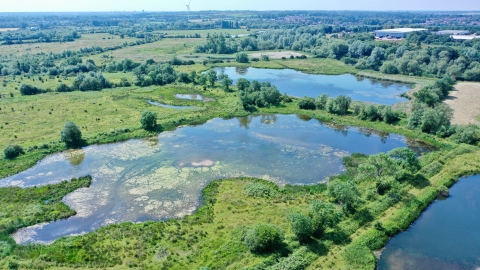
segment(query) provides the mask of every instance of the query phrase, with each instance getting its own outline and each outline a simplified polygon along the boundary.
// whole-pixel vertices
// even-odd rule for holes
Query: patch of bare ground
[[[449,93],[450,94],[444,102],[450,106],[454,110],[453,115],[452,124],[480,124],[476,118],[480,113],[480,83],[463,82],[455,85],[455,89]]]
[[[268,56],[271,59],[282,59],[282,57],[288,58],[291,56],[301,56],[302,54],[294,52],[288,51],[284,51],[286,52],[273,52],[255,53],[250,55],[250,57],[257,58],[261,58],[263,54],[264,55]]]

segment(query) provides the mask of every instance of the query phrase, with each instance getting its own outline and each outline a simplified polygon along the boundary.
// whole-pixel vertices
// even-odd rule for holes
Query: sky
[[[398,0],[394,1],[382,0],[295,0],[192,0],[191,5],[192,11],[207,10],[480,10],[480,0]],[[62,11],[68,12],[91,11],[180,11],[186,10],[185,6],[190,0],[77,0],[76,1],[68,0],[1,0],[0,8],[0,12],[39,12]]]

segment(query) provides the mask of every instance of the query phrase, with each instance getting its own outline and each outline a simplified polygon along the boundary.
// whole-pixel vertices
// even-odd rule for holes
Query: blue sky
[[[210,0],[192,0],[191,7],[192,11],[201,10],[480,10],[480,0],[403,0],[399,1],[377,0],[291,0]],[[184,5],[190,0],[159,0],[155,1],[149,0],[81,0],[74,1],[70,0],[2,0],[0,7],[0,12],[71,11],[139,11],[143,10],[148,11],[171,11],[186,10]]]

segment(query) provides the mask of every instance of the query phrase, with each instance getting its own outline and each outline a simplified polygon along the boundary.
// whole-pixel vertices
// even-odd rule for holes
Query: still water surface
[[[409,101],[405,98],[400,97],[401,94],[411,89],[410,85],[377,80],[354,76],[350,74],[338,75],[312,75],[289,69],[278,70],[272,69],[244,68],[227,67],[213,69],[219,74],[226,74],[236,83],[239,78],[244,78],[248,80],[256,80],[260,82],[270,82],[277,87],[282,94],[285,93],[292,96],[301,97],[306,96],[315,98],[324,93],[328,94],[331,97],[336,97],[340,95],[348,96],[357,101],[369,102],[386,105],[391,105],[400,102]]]
[[[445,200],[437,200],[424,211],[418,219],[412,224],[408,230],[392,238],[387,244],[379,260],[379,270],[396,269],[408,270],[420,269],[431,270],[480,269],[480,175],[461,179],[450,190],[451,196]]]
[[[108,224],[129,221],[163,220],[174,217],[181,217],[192,213],[199,207],[201,191],[210,181],[217,179],[246,176],[262,178],[281,184],[314,184],[343,171],[342,158],[354,152],[369,154],[387,151],[408,145],[417,151],[423,151],[425,146],[398,135],[374,132],[370,130],[341,126],[326,125],[316,120],[294,115],[262,115],[227,120],[213,119],[202,125],[181,127],[172,132],[164,132],[149,140],[132,140],[114,144],[89,146],[82,149],[52,155],[39,162],[36,166],[19,174],[0,181],[0,186],[14,185],[24,187],[57,183],[65,179],[89,175],[93,177],[91,187],[78,190],[65,197],[64,202],[79,213],[75,216],[61,221],[33,226],[19,231],[14,237],[18,243],[40,242],[48,243],[62,236],[85,233]]]

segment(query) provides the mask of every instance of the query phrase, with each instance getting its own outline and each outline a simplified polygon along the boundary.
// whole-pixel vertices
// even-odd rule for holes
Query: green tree
[[[318,237],[322,236],[325,230],[326,229],[334,226],[340,221],[341,215],[337,210],[334,204],[320,201],[314,201],[310,207],[310,211],[309,215],[312,221],[312,227],[314,235]]]
[[[8,145],[4,150],[4,152],[5,158],[10,159],[14,159],[23,154],[24,154],[24,151],[22,147],[18,145]]]
[[[407,170],[412,173],[416,173],[420,168],[421,170],[421,165],[419,160],[415,152],[408,148],[404,147],[405,148],[398,148],[394,149],[387,153],[390,157],[396,160],[397,164],[399,164],[402,168]]]
[[[349,181],[334,180],[328,183],[328,187],[329,195],[338,203],[342,206],[344,212],[348,213],[349,212],[353,212],[360,202],[360,193],[356,186],[353,182]]]
[[[314,99],[310,97],[305,97],[299,100],[301,101],[298,102],[298,106],[300,109],[311,110],[315,110],[316,107],[315,103],[315,99]]]
[[[207,73],[207,79],[210,84],[211,87],[213,87],[218,78],[217,77],[217,73],[213,70],[209,70]]]
[[[222,88],[225,92],[229,92],[230,91],[230,87],[233,83],[233,80],[228,77],[229,76],[225,74],[221,74],[219,77],[221,86]]]
[[[337,97],[337,98],[329,100],[326,105],[326,109],[329,113],[341,115],[345,115],[347,113],[351,103],[351,99],[352,98],[341,95]]]
[[[195,85],[196,83],[197,75],[196,71],[191,71],[189,74],[189,80]]]
[[[248,63],[249,61],[248,55],[244,52],[241,52],[236,55],[236,62],[243,63]]]
[[[290,221],[293,233],[295,234],[300,242],[306,242],[309,240],[313,233],[312,221],[311,218],[300,213],[294,213],[289,216],[288,219]]]
[[[239,78],[236,85],[239,91],[244,91],[250,87],[250,83],[247,79],[243,78]]]
[[[324,110],[328,101],[328,96],[327,94],[323,94],[319,96],[315,99],[315,104],[316,108],[320,110]]]
[[[277,226],[269,224],[256,224],[246,232],[244,240],[247,247],[250,251],[258,253],[266,252],[274,250],[282,244],[284,237],[282,232]]]
[[[157,126],[157,114],[158,113],[147,110],[145,110],[142,114],[140,119],[141,125],[142,128],[148,131],[154,131]]]
[[[200,74],[202,75],[197,76],[197,79],[198,83],[204,87],[204,91],[205,90],[207,85],[208,79],[208,77],[204,74]]]
[[[81,146],[83,142],[82,139],[82,134],[80,130],[76,124],[70,121],[66,123],[61,131],[61,141],[65,143],[68,148],[76,148]]]
[[[376,184],[376,189],[378,194],[383,190],[388,189],[400,175],[401,171],[399,166],[395,159],[384,153],[379,154],[371,155],[366,159],[366,161],[360,164],[357,169],[357,174],[355,180],[359,182],[367,180],[373,180]],[[397,155],[401,156],[400,154]]]

